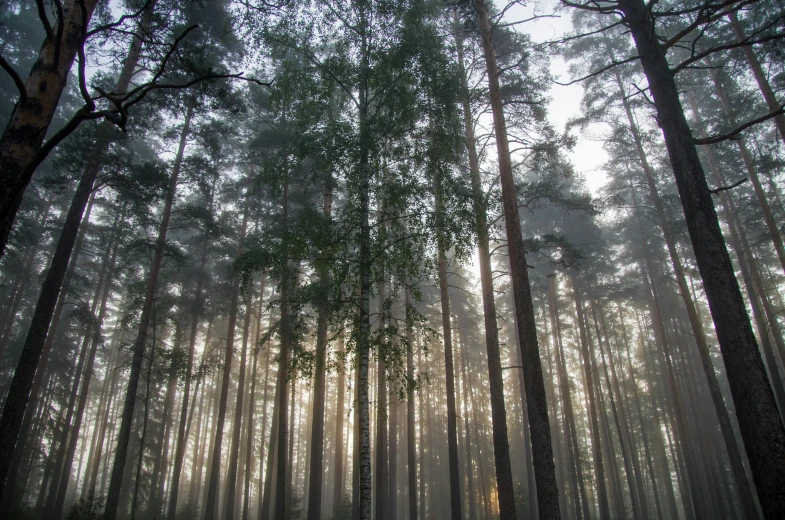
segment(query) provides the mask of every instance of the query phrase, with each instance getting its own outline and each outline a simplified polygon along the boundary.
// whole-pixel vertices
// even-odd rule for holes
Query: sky
[[[595,137],[599,131],[599,127],[590,125],[585,131],[578,130],[576,147],[568,153],[576,172],[583,176],[590,191],[595,195],[608,179],[601,167],[608,157],[602,146]],[[580,105],[584,90],[580,84],[564,86],[553,83],[548,93],[551,100],[548,107],[548,119],[555,128],[562,130],[568,120],[579,116],[581,112]],[[570,13],[557,12],[554,17],[536,19],[516,26],[518,30],[527,34],[537,43],[553,39],[571,31]],[[524,2],[509,9],[505,16],[505,22],[514,22],[531,18],[534,15],[552,14],[557,3],[551,0],[537,0],[533,2]],[[568,72],[568,64],[560,57],[552,57],[550,66],[554,79],[563,83],[573,79]],[[505,6],[500,2],[496,2],[496,6],[499,10]]]

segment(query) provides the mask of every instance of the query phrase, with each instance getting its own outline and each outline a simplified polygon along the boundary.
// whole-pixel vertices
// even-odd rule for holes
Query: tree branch
[[[705,145],[717,143],[738,138],[739,134],[748,128],[783,114],[785,114],[785,105],[783,105],[777,110],[769,113],[765,115],[747,122],[739,126],[730,132],[723,134],[705,138],[693,139],[694,144],[699,145]]]
[[[715,189],[709,189],[710,193],[717,195],[719,195],[720,192],[732,189],[742,184],[748,180],[748,178],[744,178],[740,180],[731,185],[727,186],[722,186]]]
[[[635,61],[639,59],[639,56],[632,56],[634,57],[629,57],[623,60],[613,62],[607,66],[602,68],[583,77],[575,79],[567,83],[563,83],[558,81],[553,81],[557,84],[561,86],[567,86],[584,81],[598,75],[603,73],[617,66]]]
[[[20,103],[24,104],[28,101],[28,96],[24,82],[19,75],[11,65],[0,55],[0,65],[11,77],[20,94]]]

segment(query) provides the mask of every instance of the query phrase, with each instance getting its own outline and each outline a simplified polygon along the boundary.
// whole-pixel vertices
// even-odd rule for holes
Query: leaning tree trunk
[[[774,112],[780,110],[781,106],[764,72],[760,62],[755,53],[752,45],[744,45],[742,48],[746,60],[752,72],[760,91],[763,96],[770,111]],[[731,25],[738,42],[742,42],[748,39],[738,19],[736,10],[731,10],[728,16],[731,22]],[[785,115],[781,114],[773,118],[781,138],[785,143]]]
[[[711,359],[706,335],[688,286],[683,266],[676,247],[676,241],[666,216],[664,206],[655,182],[654,172],[649,163],[644,150],[642,140],[627,97],[623,89],[620,77],[617,73],[616,78],[636,148],[670,257],[674,273],[693,333],[723,436],[736,483],[739,491],[746,516],[751,519],[757,516],[756,506],[743,464],[740,450],[734,434],[729,415],[722,396],[713,363]]]
[[[643,0],[621,0],[618,4],[635,41],[654,101],[678,188],[698,266],[714,321],[741,430],[765,518],[778,518],[785,514],[785,440],[785,430],[766,373],[727,249],[725,245],[711,196],[689,126],[685,118],[673,72],[667,62],[666,51],[657,34],[651,31],[654,21],[650,10]]]
[[[104,520],[116,520],[120,501],[120,494],[131,435],[134,412],[147,338],[152,315],[152,309],[155,297],[168,229],[184,152],[195,106],[191,102],[187,109],[181,132],[179,144],[167,192],[158,236],[154,247],[153,258],[148,278],[144,301],[141,313],[138,331],[133,347],[133,355],[117,439],[117,445],[105,507]]]
[[[473,120],[464,63],[463,43],[461,33],[456,31],[456,42],[458,53],[458,63],[461,76],[461,96],[463,112],[464,132],[468,152],[471,183],[478,243],[486,345],[487,352],[493,435],[494,455],[500,510],[500,518],[503,520],[516,518],[514,489],[509,451],[507,420],[504,398],[504,393],[493,281],[485,199],[481,185],[479,163],[473,126]]]
[[[521,343],[530,431],[540,520],[556,519],[560,517],[559,505],[547,404],[527,265],[518,209],[517,191],[514,180],[499,80],[499,73],[486,0],[473,0],[477,12],[489,81],[490,97],[498,155],[512,288],[515,303],[516,321]]]
[[[10,200],[14,211],[0,222],[0,255],[2,255],[26,181],[20,190],[3,182],[16,182],[13,177],[21,175],[41,145],[73,60],[82,29],[83,17],[88,20],[97,1],[86,0],[80,3],[87,11],[74,7],[72,1],[66,14],[64,29],[64,45],[55,45],[48,37],[42,48],[41,55],[28,80],[28,100],[15,108],[10,121],[0,141],[0,171],[5,172],[0,183],[0,196],[4,197],[3,209]],[[45,350],[44,346],[84,212],[111,138],[111,123],[105,122],[101,127],[98,140],[76,189],[34,312],[29,331],[9,389],[0,422],[0,489],[4,486],[21,428],[25,410],[30,394],[37,367]],[[127,90],[136,67],[142,45],[142,39],[135,35],[114,90],[121,93]],[[50,63],[54,52],[58,47],[62,47],[54,65]],[[139,30],[141,32],[149,18],[145,17]]]
[[[0,258],[3,253],[24,192],[41,160],[42,145],[68,80],[71,67],[78,51],[84,43],[83,37],[98,0],[67,0],[62,6],[63,18],[50,28],[24,86],[25,93],[16,103],[0,140],[0,187]],[[9,436],[3,431],[3,446],[12,447],[17,435]],[[7,468],[2,468],[2,461],[0,457],[0,485],[4,484]]]

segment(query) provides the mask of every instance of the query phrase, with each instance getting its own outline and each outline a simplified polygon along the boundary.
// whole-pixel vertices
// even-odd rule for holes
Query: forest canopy
[[[27,520],[289,520],[535,520],[785,519],[785,203],[785,4],[780,0],[242,0],[5,0],[0,3],[0,420],[0,518]]]

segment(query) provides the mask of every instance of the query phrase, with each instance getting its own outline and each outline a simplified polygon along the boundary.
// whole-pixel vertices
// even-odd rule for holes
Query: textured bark
[[[596,481],[600,518],[604,520],[610,520],[610,513],[606,489],[605,476],[600,439],[600,427],[595,400],[595,386],[591,361],[592,355],[589,350],[588,337],[586,329],[582,295],[578,277],[573,274],[572,279],[573,291],[577,315],[584,374],[587,389],[586,393],[589,404],[590,431]]]
[[[27,99],[21,99],[16,103],[0,140],[0,169],[3,173],[0,180],[0,258],[4,253],[10,232],[24,192],[41,160],[42,146],[48,129],[58,106],[61,95],[66,86],[70,70],[77,53],[82,44],[82,36],[97,4],[97,0],[66,0],[63,4],[62,30],[57,22],[42,44],[37,60],[33,66],[25,83]],[[0,453],[0,486],[4,483],[7,469],[3,469]],[[2,439],[16,439],[16,435],[10,436],[3,432]],[[14,443],[4,441],[4,445]]]
[[[635,41],[654,101],[678,188],[698,266],[714,320],[740,427],[763,512],[766,518],[776,518],[785,515],[785,472],[780,470],[785,464],[785,430],[765,370],[720,228],[715,210],[689,126],[685,118],[673,72],[668,64],[665,50],[657,35],[650,30],[653,25],[652,15],[643,0],[622,0],[619,6]]]
[[[261,318],[264,306],[265,276],[266,275],[262,274],[260,284],[259,295],[257,309],[257,321],[255,335],[253,343],[253,357],[251,373],[251,387],[246,425],[246,434],[245,475],[243,495],[243,501],[242,520],[248,520],[250,516],[250,491],[253,472],[254,436],[254,418],[256,406],[256,391],[257,375],[258,357],[260,349],[259,338],[261,331]],[[262,430],[262,440],[264,432]],[[265,379],[265,387],[267,382]]]
[[[184,119],[177,152],[168,188],[157,239],[154,248],[152,264],[148,276],[145,298],[141,313],[138,331],[133,347],[133,355],[117,439],[117,444],[105,508],[104,520],[116,520],[120,501],[120,493],[126,462],[142,365],[159,276],[170,218],[175,197],[177,184],[194,109],[193,104],[189,104]]]
[[[499,80],[499,74],[486,1],[475,0],[474,5],[477,13],[488,75],[490,96],[498,156],[512,288],[515,305],[516,321],[521,344],[529,423],[540,520],[552,520],[560,517],[558,495],[546,397],[527,265],[518,209],[517,191],[514,180]]]
[[[476,229],[478,236],[478,251],[481,279],[481,285],[490,392],[495,465],[500,507],[500,518],[504,520],[516,518],[514,489],[509,451],[507,419],[504,398],[504,393],[493,282],[485,197],[481,185],[479,163],[473,126],[473,119],[464,64],[463,45],[461,33],[456,31],[456,42],[458,53],[458,63],[461,76],[461,98],[463,111],[464,133],[467,146]]]

